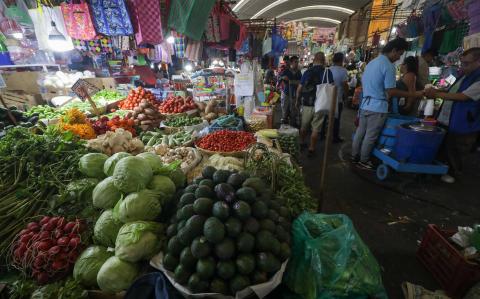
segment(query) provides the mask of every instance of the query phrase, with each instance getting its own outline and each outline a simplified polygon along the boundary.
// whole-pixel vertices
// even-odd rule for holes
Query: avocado
[[[195,236],[192,233],[189,228],[186,226],[179,230],[177,236],[182,245],[186,246],[190,245],[193,240]]]
[[[181,230],[186,224],[186,220],[182,220],[178,222],[177,227],[177,232]]]
[[[262,230],[266,230],[272,232],[270,233],[275,233],[276,227],[274,221],[273,221],[269,219],[264,219],[260,221],[260,226]]]
[[[257,268],[261,271],[269,273],[273,273],[279,270],[281,266],[281,264],[279,261],[273,254],[269,253],[262,252],[257,254],[256,258],[256,262]]]
[[[182,168],[177,168],[177,169],[170,173],[169,176],[169,177],[174,183],[177,189],[185,186],[186,182],[186,177],[185,173],[180,169]]]
[[[202,174],[203,178],[208,179],[212,179],[215,172],[217,171],[216,168],[215,168],[211,166],[207,166],[202,170]]]
[[[176,282],[181,284],[185,284],[188,280],[191,274],[185,267],[180,264],[180,265],[177,266],[174,272],[174,277]]]
[[[236,269],[235,262],[234,262],[230,260],[228,261],[218,261],[216,271],[219,277],[225,280],[229,279],[235,275]]]
[[[226,220],[229,216],[229,207],[226,203],[222,201],[217,201],[213,206],[212,212],[213,216],[218,218],[221,220]]]
[[[217,199],[225,202],[230,203],[234,202],[236,198],[235,193],[235,189],[230,185],[226,183],[221,183],[217,185],[216,185],[214,189],[215,193]]]
[[[166,233],[167,238],[171,238],[172,237],[177,233],[177,225],[176,223],[172,223],[174,224],[170,224],[167,228]]]
[[[239,219],[241,220],[245,220],[249,218],[251,214],[251,209],[249,205],[244,201],[238,201],[234,203],[233,208],[234,215]]]
[[[213,201],[209,198],[201,197],[203,198],[199,198],[196,200],[195,201],[193,205],[194,212],[201,215],[207,216],[211,215],[213,203]]]
[[[288,232],[286,232],[284,228],[280,225],[277,225],[275,229],[275,235],[280,242],[285,242],[288,238]]]
[[[263,252],[263,251],[267,252],[271,250],[272,242],[274,238],[271,232],[264,230],[260,230],[262,231],[259,231],[255,238],[255,246],[257,251],[259,252]]]
[[[234,256],[235,254],[235,244],[233,240],[229,238],[225,238],[223,241],[215,245],[215,253],[217,257],[221,260],[228,260]]]
[[[180,198],[179,202],[180,206],[181,207],[182,207],[188,204],[193,204],[196,198],[194,193],[184,193]]]
[[[276,222],[278,221],[280,216],[279,215],[275,210],[271,209],[268,212],[268,218],[273,221]]]
[[[167,250],[168,248],[168,253],[170,253],[176,256],[178,256],[181,251],[184,247],[180,241],[178,237],[179,236],[174,236],[168,241]]]
[[[184,191],[186,193],[195,193],[195,192],[198,187],[198,185],[196,184],[192,184],[188,186],[187,186]]]
[[[206,291],[207,291],[209,285],[207,281],[201,279],[200,275],[197,273],[195,273],[191,275],[188,281],[188,287],[192,293],[202,293]]]
[[[210,187],[206,185],[202,185],[197,188],[195,192],[195,196],[197,199],[200,198],[213,198],[214,193]]]
[[[196,265],[197,260],[193,255],[190,247],[185,247],[182,251],[180,255],[180,264],[181,264],[185,267],[190,270],[194,270]]]
[[[228,236],[234,238],[238,236],[242,230],[242,223],[238,219],[231,217],[230,218],[229,217],[225,223],[225,225],[227,232]]]
[[[247,275],[254,271],[255,267],[255,258],[253,255],[249,254],[241,254],[237,257],[236,262],[236,266],[239,273],[242,274]]]
[[[274,200],[269,200],[267,206],[268,204],[269,208],[277,212],[278,210],[279,212],[280,207],[281,207],[279,203],[275,200],[273,199]]]
[[[228,289],[227,285],[223,280],[216,278],[212,280],[210,284],[210,292],[215,293],[223,294],[227,294],[228,293]]]
[[[278,212],[280,216],[286,218],[284,219],[288,219],[290,218],[290,214],[288,208],[284,207],[286,206],[281,206],[278,211]]]
[[[244,187],[250,187],[254,189],[258,195],[259,195],[267,189],[265,184],[262,179],[261,179],[257,177],[251,177],[247,179],[246,179],[242,185]]]
[[[255,237],[249,233],[243,232],[238,236],[237,241],[237,251],[245,253],[249,253],[254,249],[255,245]]]
[[[204,235],[207,240],[212,243],[217,244],[221,242],[224,239],[225,235],[225,228],[224,224],[217,218],[215,217],[211,217],[206,220],[206,221],[204,225],[203,232]]]
[[[216,266],[215,260],[211,257],[205,257],[207,258],[202,258],[197,261],[196,267],[196,271],[200,278],[205,280],[210,278],[214,275]]]
[[[247,233],[255,234],[259,231],[260,227],[260,225],[258,221],[255,218],[251,217],[247,219],[244,224],[244,231],[249,232]]]
[[[193,240],[191,247],[191,251],[193,256],[198,259],[203,258],[209,255],[210,253],[210,246],[206,238],[204,237],[198,237]]]
[[[203,177],[197,177],[193,179],[192,183],[197,184],[198,185],[201,181],[202,179],[203,181]]]
[[[173,255],[173,254],[168,253],[164,255],[163,260],[163,265],[165,268],[166,269],[170,271],[174,271],[177,266],[178,266],[179,262],[178,258]]]
[[[187,220],[192,216],[195,214],[194,207],[192,204],[187,204],[181,209],[181,213],[179,219],[180,220]]]
[[[236,189],[240,188],[245,180],[247,179],[238,173],[234,173],[230,175],[227,181],[227,183],[231,185]]]
[[[280,248],[280,250],[278,256],[282,262],[286,260],[290,257],[291,253],[291,250],[288,244],[286,243],[281,243]]]
[[[248,277],[247,276],[239,275],[237,274],[230,282],[230,289],[232,293],[232,294],[236,294],[237,292],[242,290],[249,286],[250,285],[250,281]]]
[[[244,170],[245,171],[240,171],[239,174],[246,179],[248,179],[250,176],[249,172]]]
[[[212,189],[214,188],[215,184],[214,185],[213,180],[209,179],[202,179],[199,184],[199,188],[201,186],[207,186]]]
[[[257,219],[262,219],[267,217],[268,215],[268,208],[266,204],[262,201],[257,201],[253,204],[252,208],[252,212],[253,216]]]
[[[272,199],[272,197],[273,193],[271,189],[268,188],[263,190],[259,197],[258,196],[259,195],[257,191],[257,199],[257,200],[261,200],[267,202]]]
[[[193,236],[194,237],[200,236],[203,232],[203,227],[206,220],[206,217],[201,215],[194,215],[188,219],[185,225],[189,230]]]
[[[281,244],[279,240],[274,237],[271,241],[271,252],[277,257],[279,257],[280,253],[280,249]]]
[[[236,191],[236,197],[240,200],[244,201],[251,204],[255,202],[256,200],[256,193],[254,189],[250,187],[242,187]]]
[[[269,280],[268,279],[267,273],[263,272],[261,272],[255,271],[251,277],[252,282],[254,285],[263,283]]]
[[[215,171],[212,178],[214,183],[217,184],[228,182],[227,181],[230,175],[230,172],[226,170],[218,170],[216,171]]]

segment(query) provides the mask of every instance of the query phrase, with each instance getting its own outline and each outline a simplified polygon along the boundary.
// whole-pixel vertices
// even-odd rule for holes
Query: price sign
[[[80,79],[72,86],[71,90],[81,99],[84,100],[89,96],[91,96],[97,93],[100,89],[92,84],[82,79]]]

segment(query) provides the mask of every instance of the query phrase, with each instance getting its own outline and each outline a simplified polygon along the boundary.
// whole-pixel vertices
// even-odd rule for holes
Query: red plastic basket
[[[417,252],[417,257],[432,274],[449,296],[455,299],[461,299],[475,283],[480,281],[480,266],[476,264],[467,261],[461,254],[448,240],[456,231],[447,231],[441,230],[435,225],[429,224],[419,248]]]

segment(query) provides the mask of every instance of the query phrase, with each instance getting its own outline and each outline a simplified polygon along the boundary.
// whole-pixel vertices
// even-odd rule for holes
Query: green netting
[[[378,298],[387,298],[382,284],[380,268],[377,262],[367,247],[356,232],[350,219],[344,215],[330,215],[303,213],[294,221],[292,229],[293,239],[292,253],[284,279],[290,289],[305,299],[356,298],[367,298],[371,296]]]
[[[200,40],[205,30],[206,24],[211,11],[215,3],[215,0],[172,0],[170,7],[170,11],[168,23],[168,26],[176,31],[185,35],[195,40]]]

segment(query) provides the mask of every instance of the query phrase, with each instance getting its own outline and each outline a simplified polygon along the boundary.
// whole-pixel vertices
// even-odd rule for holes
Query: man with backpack
[[[324,116],[323,112],[315,112],[316,89],[317,85],[329,82],[333,83],[333,76],[330,70],[325,68],[325,64],[326,60],[323,52],[319,52],[315,54],[313,62],[313,67],[308,69],[302,76],[300,83],[297,89],[296,98],[296,104],[298,108],[301,104],[301,124],[300,135],[302,148],[306,147],[307,130],[311,129],[310,143],[308,149],[309,158],[314,155],[316,145]]]

